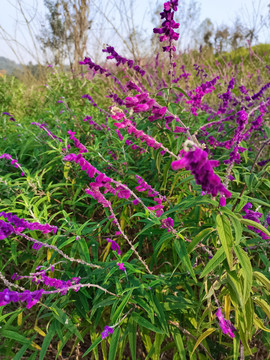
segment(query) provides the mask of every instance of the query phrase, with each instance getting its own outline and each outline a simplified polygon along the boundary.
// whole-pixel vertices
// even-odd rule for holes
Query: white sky
[[[26,22],[23,18],[19,7],[20,2],[26,11],[29,20],[35,34],[38,34],[40,19],[44,17],[45,11],[43,4],[43,0],[0,0],[0,25],[9,35],[4,35],[6,40],[15,38],[34,54],[36,53],[27,26]],[[214,24],[225,24],[231,26],[237,16],[242,17],[251,24],[254,22],[254,14],[265,13],[266,9],[267,0],[197,0],[201,7],[200,20],[198,24],[207,17],[211,19]],[[139,29],[143,27],[145,35],[149,34],[149,39],[152,35],[152,30],[153,26],[151,22],[151,15],[156,7],[158,0],[133,0],[134,4],[135,18],[135,22]],[[11,49],[3,38],[3,30],[0,33],[0,56],[7,57],[17,62],[27,63],[31,61],[35,62],[32,55],[21,47],[18,47],[14,41],[9,41],[13,51]],[[270,42],[270,29],[260,34],[260,42]],[[106,5],[109,0],[95,0],[100,4]],[[33,34],[34,42],[36,42],[35,36]],[[180,35],[181,33],[181,24],[180,26]]]

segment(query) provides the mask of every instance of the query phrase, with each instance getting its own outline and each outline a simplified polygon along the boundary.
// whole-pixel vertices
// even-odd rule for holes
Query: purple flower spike
[[[220,206],[223,207],[226,205],[226,201],[225,197],[221,197],[220,200]]]
[[[248,219],[253,221],[259,224],[261,223],[259,219],[262,215],[261,213],[254,211],[251,210],[252,206],[252,204],[248,202],[242,209],[245,213],[246,215],[243,216],[244,219]],[[262,239],[267,240],[269,240],[269,237],[262,231],[252,226],[248,226],[249,229],[255,232],[260,235]],[[268,221],[269,223],[269,218]]]
[[[14,232],[14,230],[13,226],[8,223],[7,223],[2,220],[0,220],[0,240],[2,240],[6,238]]]
[[[223,317],[222,313],[220,308],[217,309],[216,315],[219,320],[219,324],[221,329],[224,334],[225,334],[229,333],[227,334],[232,338],[236,337],[235,336],[234,331],[236,331],[236,330],[232,323],[228,320]]]
[[[125,271],[125,267],[124,267],[123,263],[119,263],[118,261],[117,265],[119,268],[119,270]]]
[[[109,238],[106,238],[107,242],[111,243],[111,246],[112,250],[117,252],[119,256],[121,255],[121,251],[119,245],[113,240]]]
[[[167,218],[162,220],[161,222],[162,224],[161,223],[161,228],[162,228],[166,229],[167,227],[167,231],[170,232],[170,229],[173,228],[173,219],[169,217]]]
[[[211,194],[214,198],[219,193],[221,196],[220,206],[225,206],[226,203],[225,198],[230,198],[231,194],[225,187],[221,182],[220,178],[214,173],[213,168],[214,167],[218,166],[218,161],[208,160],[208,156],[207,152],[195,146],[191,150],[186,152],[181,150],[180,154],[184,156],[178,160],[173,161],[171,165],[173,170],[177,170],[183,168],[191,171],[195,178],[197,184],[202,186],[202,190],[208,194]]]
[[[163,51],[166,52],[176,51],[175,46],[172,46],[172,41],[175,40],[177,41],[179,37],[179,33],[175,32],[174,29],[178,29],[180,24],[174,21],[173,16],[174,18],[174,12],[177,12],[178,0],[170,0],[172,1],[165,2],[163,11],[160,13],[161,19],[165,19],[162,24],[162,28],[155,28],[154,27],[153,32],[160,35],[159,40],[161,41],[159,42],[168,41],[169,45],[163,47]]]
[[[104,330],[101,334],[101,338],[104,339],[110,335],[108,334],[113,334],[113,328],[109,326],[106,325],[104,328]]]

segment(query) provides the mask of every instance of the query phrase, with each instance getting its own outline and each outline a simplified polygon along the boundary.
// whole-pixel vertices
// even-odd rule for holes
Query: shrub
[[[105,48],[109,60],[116,60],[116,67],[96,64],[88,57],[82,62],[90,72],[73,80],[53,69],[39,106],[29,114],[26,109],[17,117],[10,113],[13,102],[6,100],[2,118],[1,164],[0,275],[4,288],[0,290],[1,352],[8,359],[80,358],[129,359],[243,359],[254,354],[266,358],[269,347],[269,306],[267,302],[270,288],[267,257],[269,246],[269,149],[269,84],[247,88],[250,81],[234,69],[225,74],[212,72],[211,77],[201,65],[196,64],[187,72],[172,44],[178,37],[173,15],[177,9],[178,0],[165,1],[161,17],[164,21],[161,28],[154,29],[163,44],[165,59],[143,66],[121,56],[111,47]],[[95,101],[104,98],[99,106]]]

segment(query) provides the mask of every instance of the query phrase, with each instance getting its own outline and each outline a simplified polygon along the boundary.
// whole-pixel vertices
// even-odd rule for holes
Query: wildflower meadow
[[[62,72],[55,66],[47,67],[46,83],[32,89],[15,78],[6,76],[0,79],[1,140],[0,148],[0,360],[39,359],[90,359],[173,360],[270,359],[269,250],[270,228],[270,188],[269,171],[270,115],[270,50],[249,49],[240,59],[229,55],[205,61],[203,53],[195,52],[191,55],[177,53],[175,45],[181,33],[180,24],[174,20],[179,7],[178,0],[164,2],[160,15],[162,26],[152,29],[161,44],[161,51],[145,59],[127,59],[109,44],[104,46],[105,62],[97,65],[90,56],[80,60],[81,72],[74,75]]]

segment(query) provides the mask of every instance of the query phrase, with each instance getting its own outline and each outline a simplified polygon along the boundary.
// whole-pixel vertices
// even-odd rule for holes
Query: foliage
[[[0,158],[0,250],[1,293],[45,290],[37,302],[12,301],[0,294],[1,345],[0,352],[6,359],[59,359],[63,358],[116,359],[241,359],[257,356],[266,359],[270,349],[269,326],[270,310],[268,302],[270,288],[269,271],[269,200],[270,194],[269,159],[269,88],[263,87],[268,71],[264,64],[270,57],[262,54],[263,62],[259,61],[261,80],[249,73],[253,60],[237,67],[207,62],[192,64],[189,60],[183,68],[183,57],[169,51],[169,61],[161,56],[138,68],[127,66],[123,57],[118,67],[106,64],[109,76],[98,74],[97,68],[75,78],[54,68],[48,68],[48,84],[30,90],[15,78],[5,77],[0,80],[1,112],[1,154],[10,154],[14,162],[5,157]],[[226,205],[216,196],[202,193],[204,182],[198,179],[207,166],[217,166],[214,172],[231,193]],[[186,164],[194,146],[209,151],[201,169],[196,161]],[[6,233],[8,221],[5,212],[26,220]],[[57,233],[47,232],[34,222],[57,227]],[[240,161],[231,155],[233,147],[239,151]],[[174,171],[171,164],[174,159],[182,169]],[[95,169],[95,179],[89,175],[88,169]],[[132,126],[141,131],[135,138]],[[135,85],[145,94],[139,97]],[[139,72],[142,66],[147,73],[142,76]],[[149,115],[157,119],[149,122]],[[112,58],[117,60],[112,50]]]

